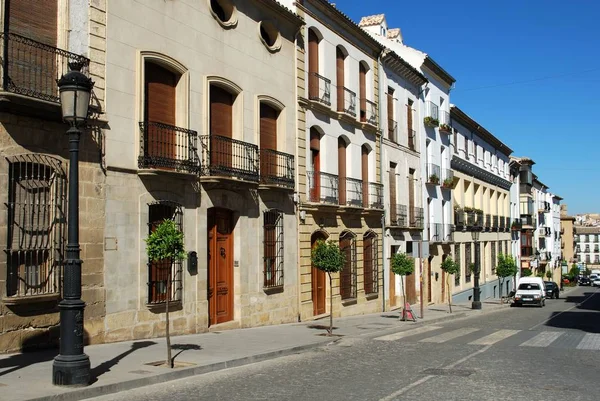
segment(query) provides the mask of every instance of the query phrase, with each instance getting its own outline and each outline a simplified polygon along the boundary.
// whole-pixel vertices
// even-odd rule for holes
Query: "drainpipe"
[[[383,97],[382,86],[381,82],[383,78],[384,74],[382,61],[382,57],[385,51],[385,49],[378,55],[379,86],[378,91],[380,108],[378,117],[380,130],[381,130],[379,139],[380,153],[380,183],[383,184],[385,175],[384,173],[383,152],[383,132],[381,128],[383,125],[382,111]],[[390,276],[389,271],[389,265],[386,258],[387,252],[386,229],[385,221],[386,217],[386,210],[384,205],[383,213],[381,217],[382,237],[382,261],[383,273],[382,304],[382,311],[385,312],[386,308],[386,283],[389,279]],[[385,191],[383,191],[384,201],[385,206]]]

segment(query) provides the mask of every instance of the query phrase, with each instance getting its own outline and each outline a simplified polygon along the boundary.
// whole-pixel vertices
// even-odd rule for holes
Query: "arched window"
[[[182,297],[182,261],[163,260],[158,262],[148,261],[148,304],[159,304],[168,301],[181,301]],[[169,219],[174,221],[181,232],[183,229],[183,209],[181,205],[175,202],[164,200],[159,200],[148,205],[148,213],[149,211],[148,223],[149,233],[154,232],[159,225],[165,220]],[[171,274],[171,292],[167,293],[167,287],[169,276]]]
[[[342,300],[353,299],[357,298],[357,275],[356,240],[355,235],[349,231],[345,231],[340,235],[339,244],[340,249],[345,256],[345,260],[343,268],[340,274],[340,294]]]
[[[377,235],[374,232],[370,231],[364,235],[363,242],[363,262],[364,284],[364,290],[366,295],[373,294],[377,294],[379,291],[379,271],[378,258],[379,252]]]

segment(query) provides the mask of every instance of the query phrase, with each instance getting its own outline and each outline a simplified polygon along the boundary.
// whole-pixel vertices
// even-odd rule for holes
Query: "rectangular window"
[[[283,213],[277,210],[269,210],[264,212],[263,218],[264,228],[264,267],[263,271],[264,279],[263,284],[264,288],[282,287],[284,283],[283,279],[284,277],[283,271],[284,263],[284,241],[283,218]]]
[[[454,252],[454,260],[457,265],[459,266],[458,271],[455,275],[454,280],[455,278],[455,286],[460,286],[460,280],[462,268],[461,264],[460,251],[461,244],[459,243],[455,245]]]
[[[497,263],[496,254],[496,242],[491,242],[491,270],[492,274],[495,274],[496,270]]]
[[[9,166],[7,244],[6,254],[7,260],[6,295],[10,297],[22,297],[49,294],[60,294],[61,270],[64,260],[64,247],[66,195],[66,178],[61,162],[48,156],[29,154],[8,158]]]
[[[471,281],[471,265],[472,261],[471,248],[471,243],[466,243],[465,246],[465,279],[466,283],[470,283]]]
[[[345,262],[340,275],[340,294],[342,300],[351,299],[355,299],[357,296],[357,276],[356,253],[356,240],[353,234],[349,232],[345,232],[340,235],[339,245],[341,250],[345,257]]]
[[[365,294],[374,294],[378,293],[379,286],[378,251],[378,243],[377,236],[371,232],[365,235],[363,242],[363,258],[364,280],[364,288]]]
[[[153,261],[148,261],[148,304],[154,304],[165,303],[167,300],[172,301],[181,301],[182,297],[182,262],[165,259],[157,262]],[[148,219],[149,233],[153,233],[163,221],[169,219],[174,221],[180,231],[182,231],[183,217],[183,210],[180,204],[169,201],[162,200],[148,205],[148,209],[149,215]],[[171,281],[171,292],[168,291],[169,278]]]

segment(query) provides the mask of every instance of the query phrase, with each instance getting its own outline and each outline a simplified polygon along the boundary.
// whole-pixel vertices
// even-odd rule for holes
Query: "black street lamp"
[[[480,299],[479,275],[480,273],[479,248],[478,242],[480,233],[478,229],[471,231],[472,238],[475,244],[475,257],[474,280],[472,309],[481,309],[482,305]]]
[[[87,386],[90,381],[90,361],[88,356],[83,352],[84,314],[85,303],[81,300],[81,266],[79,238],[79,176],[78,172],[79,154],[79,145],[81,133],[80,127],[84,125],[87,119],[91,91],[94,84],[91,79],[80,72],[82,65],[77,63],[69,63],[69,72],[61,77],[58,81],[59,92],[63,118],[70,126],[67,132],[69,139],[69,182],[68,205],[68,239],[63,277],[63,299],[59,302],[60,316],[60,347],[59,354],[54,358],[52,380],[54,385],[69,386]]]

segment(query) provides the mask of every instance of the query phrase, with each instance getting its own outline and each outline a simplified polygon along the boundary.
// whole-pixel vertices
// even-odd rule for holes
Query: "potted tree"
[[[502,284],[503,284],[507,277],[515,276],[517,272],[517,266],[514,258],[510,255],[498,254],[498,261],[496,269],[496,274],[500,283],[499,287],[502,288]],[[500,293],[500,297],[502,300],[502,293]]]
[[[455,275],[460,271],[460,267],[452,258],[448,256],[443,261],[441,265],[441,269],[446,273],[446,282],[445,284],[447,289],[446,293],[448,294],[448,300],[449,312],[452,313],[452,304],[451,302],[452,298],[450,290],[450,275]]]
[[[528,277],[532,275],[532,273],[531,269],[525,268],[521,270],[521,276],[524,277]]]
[[[151,234],[145,239],[147,256],[151,262],[161,263],[164,269],[168,269],[166,288],[167,294],[165,308],[165,314],[166,324],[165,335],[167,347],[167,355],[166,364],[169,368],[173,368],[173,361],[171,357],[170,329],[169,316],[169,308],[172,280],[172,266],[175,261],[179,261],[185,259],[186,255],[184,248],[184,235],[178,228],[175,222],[169,219],[165,219],[162,223],[161,222]]]
[[[404,253],[395,253],[391,259],[391,269],[393,273],[401,277],[401,286],[402,290],[403,300],[406,304],[406,299],[404,281],[404,277],[413,273],[414,271],[414,260],[410,257]],[[406,309],[407,308],[403,307],[402,312],[402,316],[401,320],[406,320]]]
[[[432,127],[437,127],[439,124],[439,120],[429,116],[428,116],[424,118],[424,122],[427,126]]]
[[[327,241],[322,240],[318,240],[315,245],[311,253],[311,260],[313,265],[317,268],[327,273],[329,278],[330,290],[330,323],[328,331],[328,336],[332,336],[333,324],[333,301],[332,278],[332,273],[339,273],[343,268],[345,258],[337,243],[332,240]]]

